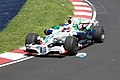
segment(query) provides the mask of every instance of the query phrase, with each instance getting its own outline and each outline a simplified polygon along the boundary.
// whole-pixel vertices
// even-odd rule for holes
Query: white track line
[[[87,0],[85,0],[93,9],[93,15],[92,20],[95,20],[96,18],[97,13],[96,12],[95,8],[93,4]]]
[[[33,56],[29,56],[31,57],[28,57],[21,59],[11,62],[0,65],[0,67],[3,67],[9,65],[20,62],[26,60],[33,58],[35,57]]]

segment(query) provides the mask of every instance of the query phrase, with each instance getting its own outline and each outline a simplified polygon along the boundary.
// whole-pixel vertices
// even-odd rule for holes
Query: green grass
[[[33,32],[37,33],[42,36],[45,36],[43,32],[43,30],[51,27],[55,25],[61,24],[64,23],[67,18],[68,15],[72,15],[73,13],[73,8],[71,2],[68,1],[70,0],[27,0],[27,2],[23,7],[16,17],[13,19],[12,20],[5,29],[1,32],[0,33],[0,53],[14,49],[16,49],[20,47],[24,46],[24,42],[27,34],[31,32]],[[64,4],[64,6],[61,5]]]

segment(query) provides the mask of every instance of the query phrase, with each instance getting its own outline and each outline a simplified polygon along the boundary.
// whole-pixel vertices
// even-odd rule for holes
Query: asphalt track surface
[[[120,37],[119,38],[120,30],[120,17],[119,19],[120,11],[119,12],[120,5],[120,1],[118,0],[91,0],[94,1],[94,4],[97,9],[97,18],[100,22],[102,24],[100,25],[105,27],[106,37],[105,42],[102,44],[95,44],[83,49],[79,52],[87,52],[88,54],[88,55],[85,59],[75,58],[75,56],[59,57],[60,56],[42,57],[36,57],[32,59],[28,60],[18,63],[7,66],[0,68],[0,80],[119,80],[120,78],[120,48],[120,43],[119,45]]]

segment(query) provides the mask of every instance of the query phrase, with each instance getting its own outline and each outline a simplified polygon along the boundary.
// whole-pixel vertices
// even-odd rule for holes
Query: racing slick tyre
[[[94,27],[95,33],[93,37],[94,41],[97,43],[103,43],[105,38],[105,32],[103,27]]]
[[[65,41],[64,48],[66,48],[64,49],[68,51],[68,55],[73,55],[77,54],[78,48],[78,41],[76,37],[72,36],[68,36]]]
[[[25,47],[27,44],[32,44],[30,43],[35,44],[38,42],[37,39],[37,38],[39,35],[35,33],[29,33],[26,37],[25,43]]]

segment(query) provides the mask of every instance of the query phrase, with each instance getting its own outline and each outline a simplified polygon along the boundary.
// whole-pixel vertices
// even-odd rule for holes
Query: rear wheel
[[[78,49],[78,41],[76,37],[72,36],[68,36],[65,41],[64,47],[66,51],[67,50],[69,55],[73,55],[77,53]]]
[[[105,38],[105,32],[103,27],[94,27],[95,33],[93,37],[93,39],[94,39],[96,43],[103,43]]]
[[[37,39],[39,35],[35,33],[29,33],[26,37],[25,43],[25,47],[27,44],[32,44],[30,43],[35,44],[37,43]]]

